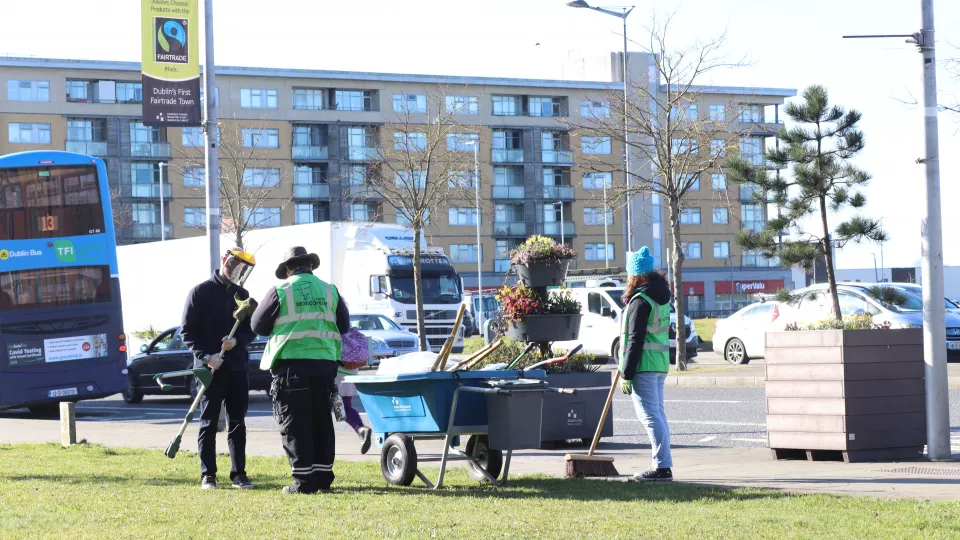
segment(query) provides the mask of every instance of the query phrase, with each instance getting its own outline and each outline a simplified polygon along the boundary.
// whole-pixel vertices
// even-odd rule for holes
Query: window
[[[679,177],[678,187],[682,189],[685,188],[689,190],[700,190],[700,177],[693,174],[680,174]]]
[[[143,103],[142,87],[142,83],[138,82],[117,82],[115,89],[117,103],[132,104]]]
[[[519,96],[500,96],[494,95],[492,96],[493,114],[495,116],[516,116],[520,114],[521,106],[521,101]]]
[[[726,140],[722,139],[712,139],[710,143],[710,150],[711,156],[716,157],[723,157],[726,153]]]
[[[476,208],[455,208],[449,208],[449,225],[454,226],[476,226],[478,217]]]
[[[422,94],[393,94],[393,106],[394,112],[401,113],[427,113],[427,96]]]
[[[412,221],[407,215],[405,211],[401,209],[396,209],[396,223],[403,225],[412,225]],[[430,225],[430,209],[426,208],[424,211],[424,225]]]
[[[674,155],[699,155],[699,150],[697,140],[692,140],[685,138],[674,138],[672,141],[672,151]]]
[[[686,106],[673,106],[670,111],[670,119],[674,121],[681,120],[689,120],[693,121],[697,119],[698,104],[689,104]]]
[[[67,141],[104,142],[106,129],[104,120],[83,120],[76,119],[67,121]]]
[[[755,203],[747,203],[741,205],[741,214],[742,228],[756,232],[762,231],[765,225],[764,215],[762,205]]]
[[[157,143],[161,142],[160,128],[153,126],[146,126],[139,122],[130,122],[130,135],[131,143]]]
[[[373,148],[374,144],[374,136],[371,128],[361,127],[349,127],[347,130],[347,136],[348,148],[353,149],[358,149]],[[354,159],[354,157],[350,157],[350,159]]]
[[[727,185],[726,174],[722,173],[713,173],[711,176],[712,189],[715,191],[727,191]]]
[[[349,184],[354,186],[367,184],[366,176],[367,174],[367,167],[364,165],[349,165],[346,170],[346,175]]]
[[[450,247],[450,260],[454,263],[474,263],[478,262],[477,244],[452,244]]]
[[[776,258],[772,259],[767,259],[760,250],[744,250],[742,253],[742,267],[772,267],[779,266],[779,262]]]
[[[247,222],[247,226],[253,228],[269,228],[281,226],[281,207],[261,207],[259,208],[244,208],[244,217]]]
[[[303,224],[324,222],[329,221],[329,208],[325,205],[305,203],[295,205],[295,224]]]
[[[185,147],[203,147],[205,139],[202,127],[184,127],[182,130],[182,139],[181,144]]]
[[[763,110],[761,105],[755,104],[741,104],[738,119],[739,122],[750,123],[758,123],[763,121]]]
[[[139,224],[154,224],[159,223],[159,208],[158,204],[150,203],[135,203],[131,205],[131,217],[133,222]]]
[[[761,137],[755,136],[749,136],[742,139],[740,143],[740,156],[746,161],[756,166],[763,163],[763,141]]]
[[[475,96],[446,96],[446,112],[454,112],[465,115],[475,115],[479,114],[479,99]]]
[[[279,187],[280,183],[280,168],[246,168],[243,173],[243,182],[246,187],[259,188],[272,188]]]
[[[541,97],[529,97],[529,115],[543,117],[555,117],[563,115],[563,102],[562,98]]]
[[[726,122],[726,116],[725,105],[721,104],[715,104],[709,106],[709,120],[717,122]]]
[[[12,122],[8,124],[9,132],[9,142],[17,144],[51,144],[51,125],[48,123],[20,123]]]
[[[841,315],[845,317],[866,314],[873,316],[880,314],[880,310],[861,296],[845,291],[838,291],[838,298]]]
[[[583,174],[583,188],[586,190],[601,190],[606,187],[608,189],[612,187],[612,173],[606,172],[588,172]]]
[[[680,223],[683,225],[697,225],[701,224],[701,210],[698,208],[690,208],[681,210],[680,215]]]
[[[520,223],[524,222],[524,206],[519,204],[497,204],[495,207],[495,222],[500,223]]]
[[[206,228],[206,209],[202,207],[188,207],[184,209],[184,226],[188,228]]]
[[[407,152],[421,152],[427,149],[427,140],[426,133],[415,132],[411,133],[394,132],[394,146],[395,150]]]
[[[373,111],[373,91],[349,90],[337,90],[335,93],[336,110],[347,111]]]
[[[409,171],[402,170],[397,171],[396,184],[397,187],[403,189],[414,189],[421,190],[425,189],[427,179],[425,171],[421,170],[414,170],[412,176]]]
[[[7,85],[7,99],[11,101],[50,102],[49,85],[49,81],[8,80]]]
[[[377,206],[371,203],[355,203],[350,205],[350,221],[375,221],[378,215]]]
[[[726,259],[730,258],[730,242],[728,241],[713,242],[714,258],[717,259]]]
[[[279,130],[271,128],[242,128],[243,147],[248,148],[279,148]]]
[[[682,242],[681,247],[682,251],[686,258],[693,260],[702,258],[702,246],[701,242]]]
[[[452,189],[475,189],[476,185],[476,178],[473,171],[452,171],[447,174],[448,180],[448,187]]]
[[[474,151],[474,147],[479,144],[479,135],[476,133],[451,133],[447,135],[447,151],[470,152]]]
[[[582,145],[582,153],[587,154],[611,154],[611,138],[608,136],[583,136],[581,141]]]
[[[586,243],[584,246],[584,256],[587,261],[606,261],[606,255],[609,253],[610,260],[613,260],[615,252],[613,243],[604,244],[602,243]]]
[[[600,208],[584,207],[584,224],[588,226],[613,225],[613,216],[609,208],[605,213],[604,209]],[[605,214],[606,219],[603,218]]]
[[[522,136],[520,131],[516,130],[498,130],[493,132],[493,149],[518,150],[522,149]]]
[[[308,185],[327,184],[328,180],[327,176],[328,170],[326,165],[311,166],[307,165],[296,165],[294,168],[294,185]]]
[[[275,109],[278,107],[277,94],[277,90],[273,89],[241,89],[241,108],[250,108]]]
[[[585,100],[580,102],[580,115],[585,118],[606,119],[610,118],[610,101],[595,101]]]
[[[327,130],[326,126],[308,125],[296,125],[293,129],[293,146],[298,147],[327,147]]]
[[[66,80],[66,93],[68,102],[90,102],[94,101],[94,96],[93,83],[90,81],[74,80]]]
[[[729,210],[726,208],[713,208],[713,224],[729,224]]]
[[[320,110],[327,109],[326,100],[327,92],[321,89],[301,88],[294,88],[292,93],[293,105],[293,109],[304,110]]]
[[[148,184],[159,183],[159,168],[158,164],[150,163],[141,163],[131,163],[131,182],[134,184]]]
[[[516,167],[494,167],[494,185],[501,186],[523,186],[522,168]]]
[[[197,188],[205,187],[206,181],[206,173],[204,167],[183,167],[183,183],[184,187]]]

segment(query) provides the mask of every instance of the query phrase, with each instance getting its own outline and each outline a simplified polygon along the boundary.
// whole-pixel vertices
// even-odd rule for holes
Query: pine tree
[[[758,202],[776,204],[778,216],[769,220],[761,232],[744,230],[738,235],[737,242],[744,250],[759,250],[768,258],[778,257],[784,267],[801,267],[810,271],[821,254],[825,257],[834,318],[841,320],[832,248],[841,248],[851,241],[872,240],[878,242],[887,241],[887,236],[877,220],[856,215],[842,222],[831,232],[829,217],[847,208],[862,209],[867,201],[862,191],[872,177],[850,162],[865,146],[864,134],[856,127],[861,118],[860,112],[830,104],[827,91],[823,86],[812,85],[803,92],[801,103],[788,103],[784,111],[797,125],[789,130],[782,127],[779,136],[785,147],[768,151],[766,157],[768,164],[753,165],[737,155],[728,161],[728,178],[732,181],[758,187],[755,197]],[[778,169],[791,168],[791,179],[769,174],[768,169],[771,165]],[[815,233],[804,226],[805,218],[819,216],[819,230]]]

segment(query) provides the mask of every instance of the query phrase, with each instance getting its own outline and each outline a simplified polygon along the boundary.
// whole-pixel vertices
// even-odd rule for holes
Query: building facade
[[[427,119],[427,98],[445,90],[443,107],[458,111],[458,121],[478,135],[481,211],[478,216],[472,197],[431,212],[428,234],[431,244],[446,250],[469,288],[476,286],[478,258],[488,287],[498,283],[509,267],[507,252],[529,235],[541,234],[565,241],[580,252],[577,268],[623,267],[625,253],[623,213],[604,210],[603,190],[621,182],[622,149],[609,138],[575,129],[586,117],[610,115],[609,93],[620,87],[616,55],[591,65],[609,70],[597,80],[539,80],[228,67],[218,67],[216,100],[220,122],[220,175],[262,194],[253,213],[233,216],[261,228],[333,220],[404,222],[398,210],[364,186],[380,143],[391,145],[398,116]],[[204,235],[206,178],[203,163],[204,136],[201,128],[154,128],[140,124],[142,96],[139,63],[0,57],[4,93],[0,99],[0,122],[8,132],[0,140],[0,154],[37,149],[66,150],[101,157],[107,162],[120,244]],[[766,208],[756,209],[740,201],[739,189],[716,180],[709,186],[703,181],[692,205],[700,207],[700,222],[684,225],[684,240],[700,244],[689,247],[686,278],[693,290],[688,301],[692,310],[716,308],[725,302],[723,280],[736,290],[752,280],[776,280],[780,274],[735,247],[734,236],[741,226],[757,227],[765,220]],[[702,92],[706,99],[739,104],[733,114],[749,111],[744,121],[761,127],[744,151],[762,151],[779,125],[775,110],[794,90],[715,88]],[[639,197],[634,203],[635,246],[651,244],[663,266],[669,241],[656,199]],[[650,76],[648,55],[631,53],[631,79]],[[729,199],[727,221],[716,222],[713,201]],[[474,151],[452,140],[446,151]],[[479,220],[482,247],[477,251],[476,228]],[[595,75],[581,65],[580,79]]]

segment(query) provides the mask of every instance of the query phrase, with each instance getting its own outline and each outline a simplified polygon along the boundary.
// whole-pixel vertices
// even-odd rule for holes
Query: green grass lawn
[[[708,342],[712,342],[715,325],[718,319],[714,318],[709,319],[697,319],[693,321],[697,335],[700,336],[703,341]]]
[[[483,336],[472,336],[474,337],[464,338],[464,348],[463,355],[469,355],[483,347]]]
[[[248,468],[257,490],[199,490],[197,457],[186,452],[171,461],[160,452],[81,445],[66,450],[54,445],[0,446],[0,538],[374,538],[393,537],[696,538],[956,538],[960,533],[960,502],[936,503],[782,494],[772,491],[707,489],[680,484],[660,485],[537,477],[520,478],[504,489],[478,485],[458,469],[449,474],[450,486],[434,493],[421,487],[402,488],[387,487],[375,463],[338,463],[336,488],[332,493],[309,496],[283,496],[278,490],[288,482],[288,464],[281,458],[249,458]],[[220,456],[220,469],[229,470],[228,457]]]

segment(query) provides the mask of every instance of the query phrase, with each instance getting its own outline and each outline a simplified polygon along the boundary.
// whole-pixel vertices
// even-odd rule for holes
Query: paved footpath
[[[960,500],[960,462],[934,463],[920,461],[909,463],[849,464],[830,462],[774,461],[768,450],[756,448],[711,448],[689,446],[674,448],[675,481],[714,486],[768,488],[793,492],[896,498],[912,498],[932,500]],[[143,423],[126,423],[78,420],[78,437],[92,443],[118,447],[139,447],[163,450],[176,430],[174,426]],[[55,420],[0,418],[0,443],[42,443],[59,441],[59,422]],[[511,466],[511,475],[542,474],[560,476],[564,474],[564,451],[518,451]],[[649,448],[632,445],[610,443],[601,445],[600,453],[615,456],[617,469],[626,475],[649,467]],[[283,456],[279,436],[274,430],[248,429],[248,455]],[[374,448],[366,457],[359,454],[357,437],[351,432],[337,432],[338,459],[356,461],[378,461],[380,453]],[[182,449],[196,452],[196,423],[184,435]],[[420,455],[439,452],[439,442],[417,442]],[[220,433],[217,447],[226,449],[225,434]],[[435,478],[436,473],[425,466],[426,475]],[[567,452],[586,452],[578,447]],[[255,479],[256,471],[250,471]]]

